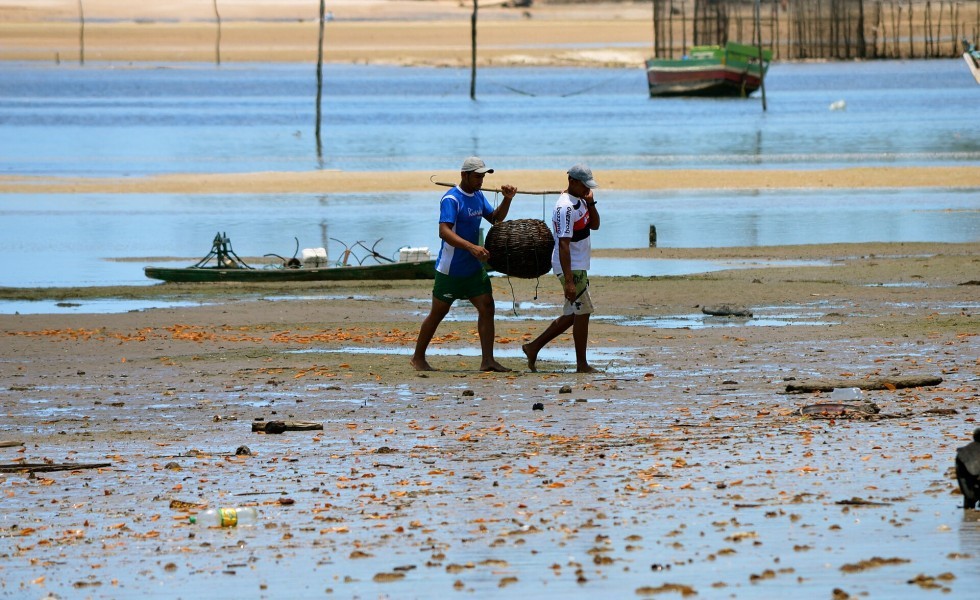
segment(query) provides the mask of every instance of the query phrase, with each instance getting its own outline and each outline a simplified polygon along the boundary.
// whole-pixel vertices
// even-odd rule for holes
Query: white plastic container
[[[258,512],[256,508],[252,507],[244,507],[242,508],[227,508],[209,509],[190,517],[190,522],[203,527],[232,527],[248,525],[255,525],[258,521]]]
[[[863,393],[861,389],[856,387],[851,387],[849,388],[834,388],[830,395],[830,399],[836,401],[846,401],[863,400]]]
[[[431,255],[428,247],[404,247],[399,250],[399,262],[404,263],[409,262],[413,263],[418,262],[423,262],[431,260]]]
[[[327,262],[327,254],[326,249],[321,247],[322,248],[306,248],[301,251],[301,258],[304,265],[317,267],[322,266],[326,266]]]

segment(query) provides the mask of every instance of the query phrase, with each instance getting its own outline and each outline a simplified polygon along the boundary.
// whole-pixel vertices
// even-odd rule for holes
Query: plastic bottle
[[[849,388],[834,388],[830,395],[830,399],[836,401],[842,401],[863,400],[863,394],[861,389],[857,387],[851,387]]]
[[[258,521],[258,512],[256,508],[252,507],[245,507],[241,508],[230,508],[208,509],[196,515],[190,517],[190,522],[205,527],[235,527],[241,525],[255,525]]]

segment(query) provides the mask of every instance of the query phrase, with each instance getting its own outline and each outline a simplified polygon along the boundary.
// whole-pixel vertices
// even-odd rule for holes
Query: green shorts
[[[467,277],[457,277],[436,272],[433,290],[433,297],[451,305],[456,299],[469,299],[486,294],[492,294],[492,288],[490,279],[485,269],[481,269],[477,272]]]
[[[563,309],[563,315],[586,315],[594,313],[594,306],[589,291],[589,282],[587,272],[583,270],[573,270],[572,274],[577,296],[574,302],[566,299]],[[559,273],[558,278],[564,290],[565,280],[563,275]]]

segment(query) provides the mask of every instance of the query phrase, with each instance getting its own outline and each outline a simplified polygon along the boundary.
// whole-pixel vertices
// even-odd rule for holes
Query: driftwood
[[[937,376],[901,376],[897,377],[890,377],[870,379],[826,380],[813,380],[788,383],[785,392],[794,393],[817,392],[830,392],[836,388],[848,388],[855,387],[864,390],[877,390],[935,386],[940,384],[944,380]]]
[[[17,447],[25,445],[22,441],[8,440],[0,440],[0,448],[13,447]]]
[[[752,317],[753,315],[751,311],[745,307],[725,304],[721,305],[715,306],[702,306],[702,312],[707,315],[712,316],[741,317]]]
[[[13,463],[11,464],[0,464],[0,472],[46,472],[70,470],[87,469],[109,467],[111,463],[29,463]]]
[[[169,505],[170,508],[174,510],[184,511],[205,509],[207,505],[203,503],[184,501],[176,499],[172,499]]]
[[[839,505],[854,506],[888,506],[892,504],[891,502],[873,501],[863,499],[855,496],[854,498],[836,501],[835,504]]]
[[[800,414],[814,418],[825,418],[829,419],[850,418],[867,418],[876,416],[880,411],[879,407],[876,404],[868,402],[860,403],[825,403],[810,405],[804,407],[800,409]]]
[[[252,432],[261,432],[273,434],[277,434],[286,431],[322,430],[324,426],[320,423],[308,421],[253,421],[251,428]]]

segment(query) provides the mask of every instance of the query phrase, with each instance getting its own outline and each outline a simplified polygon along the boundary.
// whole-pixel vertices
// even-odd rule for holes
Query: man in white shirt
[[[588,272],[591,255],[591,231],[599,229],[600,219],[593,193],[598,186],[589,167],[584,164],[576,164],[568,170],[568,188],[560,195],[553,212],[553,231],[556,243],[552,259],[553,272],[558,276],[563,288],[565,300],[563,314],[555,320],[534,340],[522,346],[531,372],[536,372],[536,357],[544,346],[559,335],[572,328],[576,359],[576,373],[590,373],[598,371],[589,365],[587,358],[587,347],[589,318],[594,309],[589,292]]]

